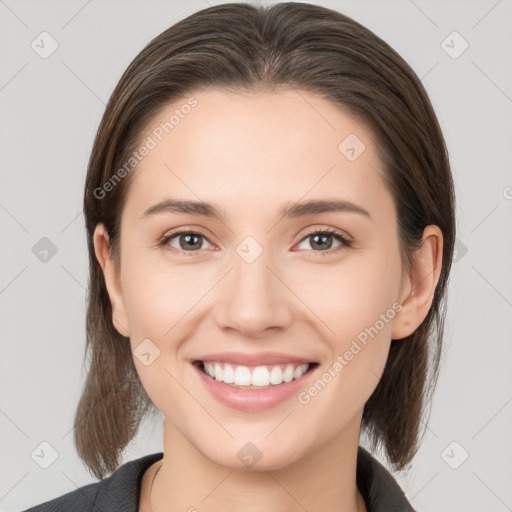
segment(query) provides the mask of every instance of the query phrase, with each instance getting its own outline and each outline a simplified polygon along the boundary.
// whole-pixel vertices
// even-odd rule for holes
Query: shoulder
[[[122,465],[108,477],[98,482],[86,485],[56,498],[25,510],[24,512],[70,512],[98,512],[108,510],[112,512],[137,512],[142,477],[146,469],[164,456],[162,452],[158,452],[127,462]]]
[[[404,492],[389,471],[374,457],[360,445],[358,449],[357,466],[357,485],[365,501],[368,512],[415,512],[412,506],[407,499]]]

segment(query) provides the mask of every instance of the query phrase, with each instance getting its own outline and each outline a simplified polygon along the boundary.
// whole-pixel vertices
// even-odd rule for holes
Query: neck
[[[277,469],[263,470],[231,468],[217,464],[197,450],[167,419],[164,424],[164,455],[160,469],[154,481],[151,498],[153,512],[169,510],[212,512],[220,510],[231,512],[242,510],[249,512],[258,512],[263,509],[268,512],[324,512],[329,511],[366,512],[364,501],[356,486],[356,472],[357,452],[360,430],[360,423],[351,426],[331,442],[304,455],[293,463]]]

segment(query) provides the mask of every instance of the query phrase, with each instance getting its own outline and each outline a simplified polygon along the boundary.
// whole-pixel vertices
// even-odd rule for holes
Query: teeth
[[[251,384],[254,386],[268,386],[270,383],[270,373],[266,366],[260,366],[253,369],[251,380]]]
[[[205,373],[216,380],[237,386],[251,387],[268,387],[271,385],[277,385],[290,382],[301,377],[309,368],[309,364],[296,365],[290,364],[284,366],[276,365],[271,367],[265,366],[260,366],[252,368],[244,366],[235,366],[227,364],[204,362],[203,365]]]
[[[235,382],[235,371],[234,371],[232,366],[228,365],[227,364],[222,372],[221,370],[220,378],[223,382],[228,383],[230,384]]]
[[[234,377],[234,385],[249,386],[251,385],[251,372],[248,367],[242,366],[237,366],[235,370]]]
[[[278,365],[272,368],[272,369],[269,376],[270,378],[270,383],[274,385],[277,385],[283,382],[283,374],[281,369]]]

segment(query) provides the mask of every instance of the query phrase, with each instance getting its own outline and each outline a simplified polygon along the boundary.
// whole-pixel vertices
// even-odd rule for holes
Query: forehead
[[[289,90],[249,93],[239,93],[211,90],[189,95],[164,107],[146,126],[140,139],[152,147],[135,167],[126,205],[141,214],[143,209],[169,196],[214,202],[257,212],[275,203],[280,207],[284,202],[316,197],[338,197],[348,200],[363,202],[367,205],[382,199],[382,195],[387,193],[382,180],[382,170],[371,133],[360,122],[343,112],[340,107],[325,99],[303,91]]]

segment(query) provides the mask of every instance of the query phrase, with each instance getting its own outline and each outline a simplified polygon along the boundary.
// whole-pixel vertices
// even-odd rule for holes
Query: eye
[[[313,247],[312,251],[326,255],[332,254],[341,250],[352,246],[352,241],[341,232],[335,229],[326,229],[311,231],[304,237],[303,237],[300,243],[302,243],[308,240],[313,240],[309,243]],[[335,249],[331,249],[332,245],[332,239],[337,240],[340,244]],[[314,250],[315,247],[321,250]]]
[[[202,232],[198,230],[187,230],[183,229],[174,231],[164,236],[158,244],[173,252],[178,253],[187,253],[188,256],[200,255],[200,250],[203,249],[203,241],[209,241],[206,235]],[[300,244],[311,238],[313,249],[309,249],[310,251],[324,255],[332,254],[341,250],[352,246],[352,241],[345,235],[341,232],[335,229],[330,229],[318,230],[308,232],[302,239]],[[336,239],[339,243],[338,247],[332,249],[332,239]],[[177,245],[172,245],[171,241]],[[321,248],[317,251],[315,248]]]
[[[164,236],[159,243],[159,245],[164,246],[172,252],[182,253],[186,253],[191,256],[199,255],[199,250],[202,249],[203,241],[208,239],[205,234],[199,231],[189,230],[178,230],[170,233]],[[169,242],[176,238],[177,247]]]

